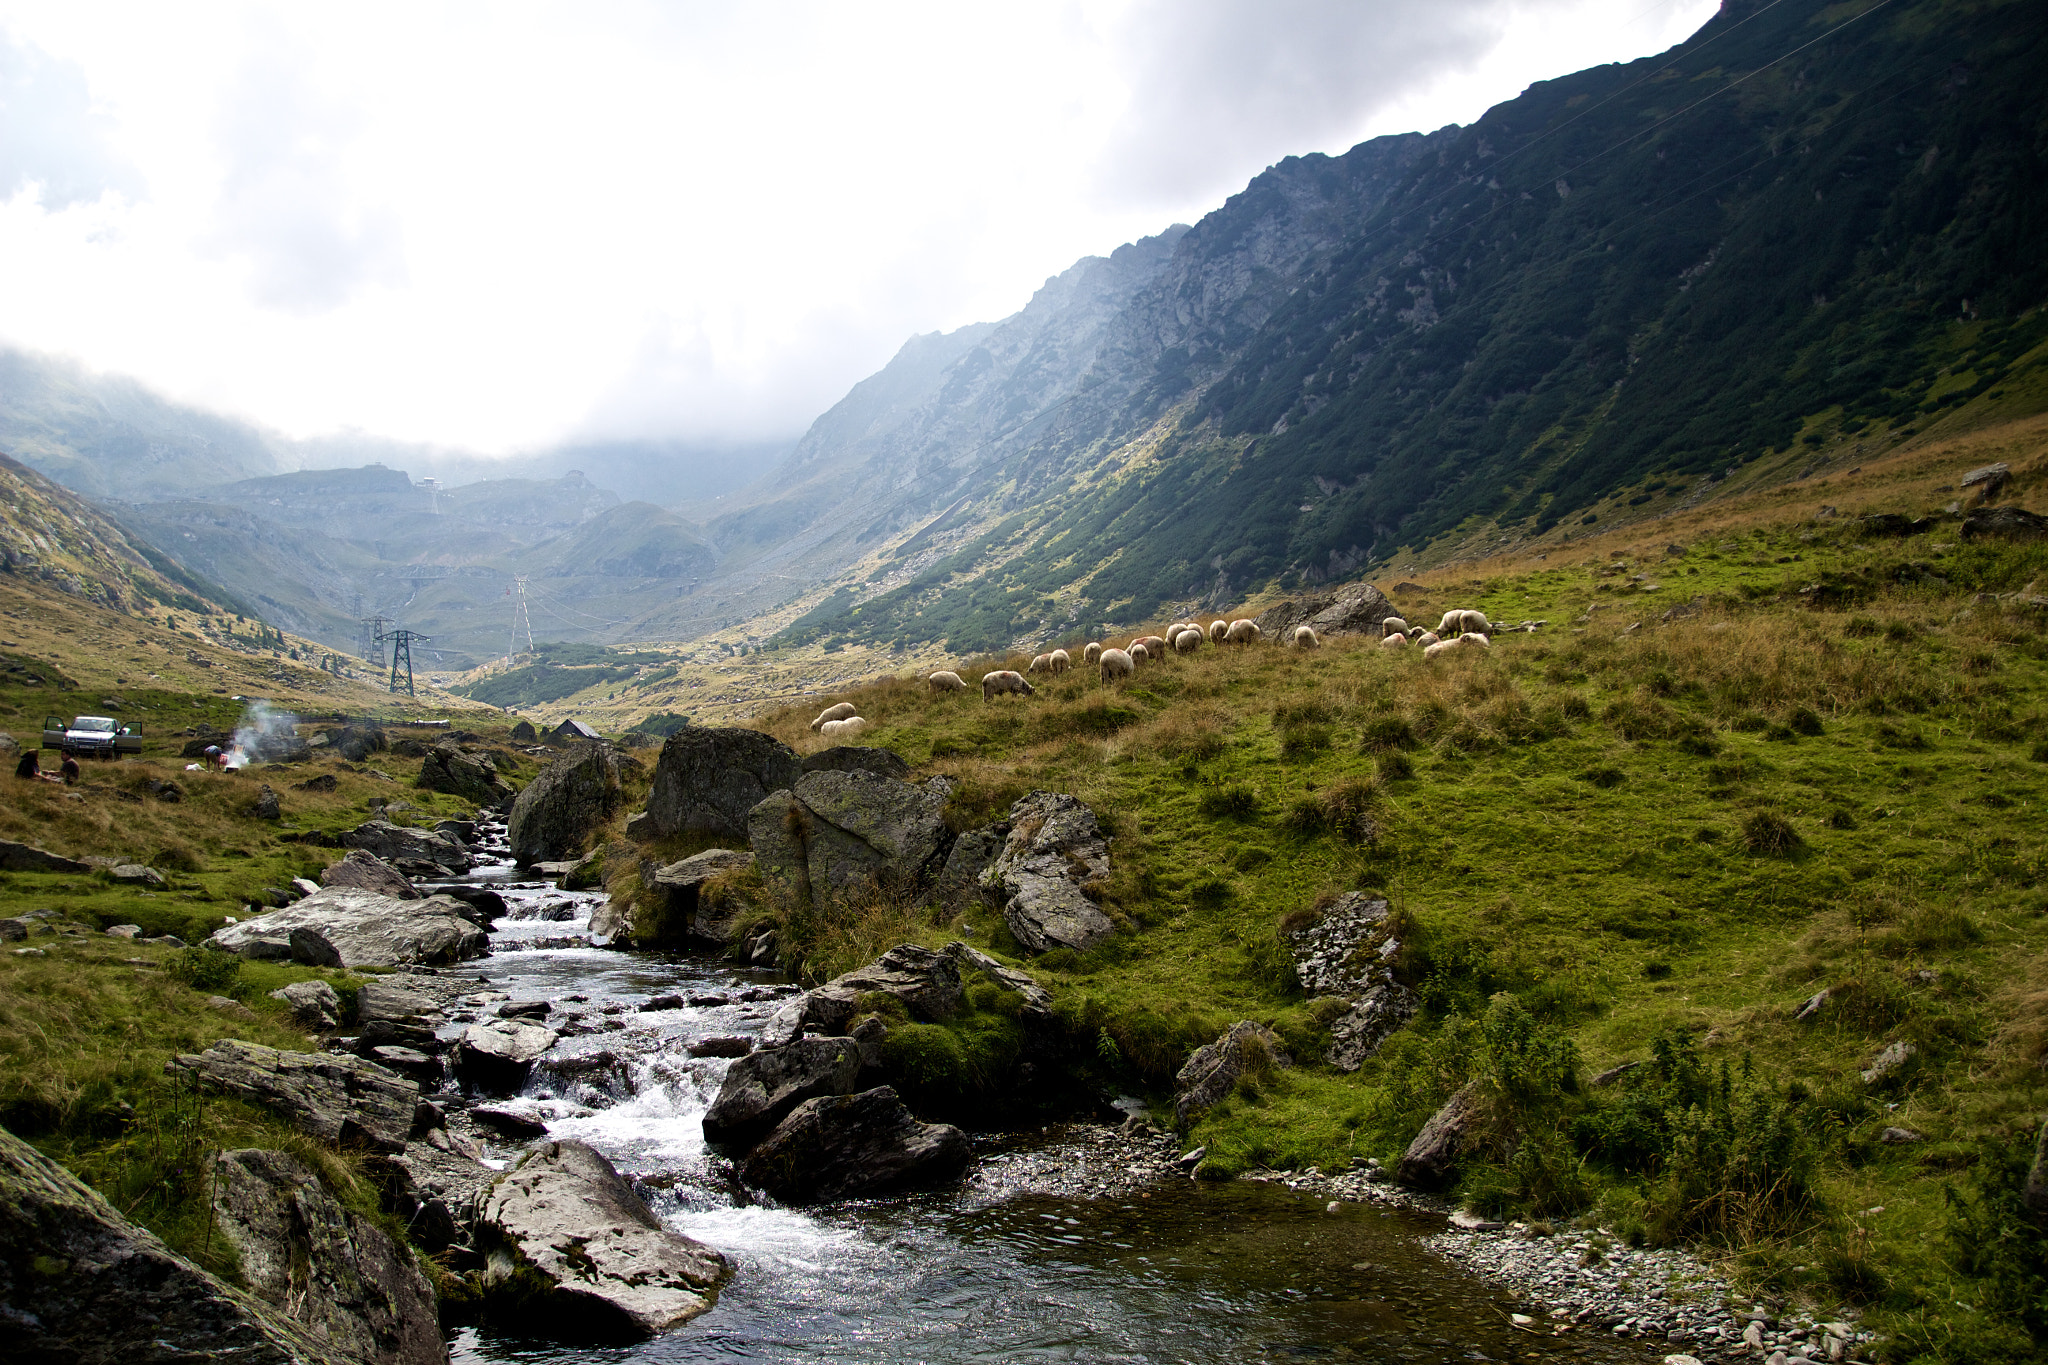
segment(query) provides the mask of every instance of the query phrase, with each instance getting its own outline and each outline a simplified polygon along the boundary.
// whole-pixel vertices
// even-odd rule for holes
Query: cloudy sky
[[[0,3],[0,341],[67,355],[302,436],[349,428],[494,452],[608,437],[756,438],[796,433],[914,333],[1007,315],[1072,260],[1201,215],[1284,155],[1343,149],[1376,134],[1464,123],[1536,80],[1664,49],[1706,21],[1715,0],[1106,0],[1098,3],[398,4],[301,5]]]

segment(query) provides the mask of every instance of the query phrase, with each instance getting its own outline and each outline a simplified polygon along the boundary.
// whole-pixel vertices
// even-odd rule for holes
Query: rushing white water
[[[456,1364],[593,1361],[1046,1362],[1341,1360],[1448,1362],[1529,1357],[1531,1340],[1506,1329],[1505,1301],[1417,1247],[1430,1220],[1352,1207],[1337,1214],[1286,1190],[1240,1182],[1218,1188],[1181,1180],[1123,1197],[1088,1200],[939,1192],[811,1210],[780,1209],[745,1190],[703,1140],[700,1121],[729,1062],[689,1056],[689,1044],[714,1036],[756,1033],[789,988],[771,974],[709,959],[589,948],[588,917],[599,897],[517,880],[516,869],[497,865],[470,875],[499,889],[511,908],[493,932],[493,955],[476,966],[511,999],[550,1001],[550,1026],[569,1029],[512,1105],[545,1121],[550,1135],[585,1140],[636,1181],[666,1224],[726,1253],[735,1270],[715,1309],[687,1327],[633,1347],[590,1348],[464,1328],[451,1344]],[[1600,1341],[1575,1353],[1642,1361],[1645,1354]],[[651,1011],[639,1007],[662,995],[698,1002]],[[489,1153],[502,1161],[516,1154],[510,1143]]]

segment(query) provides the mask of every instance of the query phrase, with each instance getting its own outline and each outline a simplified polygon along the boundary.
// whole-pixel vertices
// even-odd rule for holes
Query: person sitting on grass
[[[75,756],[67,754],[63,758],[60,768],[61,779],[64,784],[68,785],[75,784],[82,775],[80,766]]]
[[[42,777],[39,764],[39,756],[37,750],[28,750],[23,753],[15,771],[15,777],[25,779],[36,779]]]

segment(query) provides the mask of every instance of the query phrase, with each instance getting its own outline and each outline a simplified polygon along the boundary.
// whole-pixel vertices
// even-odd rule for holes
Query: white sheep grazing
[[[1384,637],[1380,643],[1382,648],[1395,648],[1408,646],[1411,642],[1406,634],[1395,633]]]
[[[1172,637],[1172,648],[1181,653],[1190,653],[1196,651],[1206,637],[1201,630],[1190,627],[1185,627]]]
[[[928,683],[933,692],[955,692],[964,690],[966,685],[956,672],[950,671],[938,671],[929,676]]]
[[[1013,670],[996,670],[985,674],[980,681],[985,702],[1000,693],[1014,693],[1028,696],[1034,694],[1035,690],[1020,673]]]
[[[1135,662],[1129,653],[1120,649],[1111,648],[1100,651],[1099,660],[1101,681],[1106,684],[1132,676],[1135,670]]]
[[[1133,643],[1137,645],[1142,645],[1146,650],[1149,657],[1156,658],[1163,658],[1167,645],[1167,639],[1156,635],[1149,635],[1140,638]]]
[[[1211,623],[1207,630],[1207,634],[1212,641],[1220,643],[1224,638],[1229,628],[1229,622],[1221,620],[1216,620]]]
[[[1475,646],[1481,648],[1489,647],[1489,641],[1484,634],[1473,633],[1446,640],[1441,640],[1424,648],[1424,658],[1433,658],[1441,653]]]
[[[1426,659],[1433,659],[1441,654],[1454,650],[1459,646],[1456,639],[1450,640],[1439,640],[1424,647],[1422,656]]]
[[[1151,656],[1147,646],[1141,642],[1134,641],[1125,652],[1134,664],[1149,660]]]
[[[1033,673],[1050,669],[1050,653],[1043,653],[1033,657],[1027,667],[1026,672]]]
[[[1414,643],[1425,648],[1440,642],[1440,638],[1436,633],[1423,630],[1413,636]]]
[[[1478,632],[1470,632],[1459,637],[1460,642],[1467,645],[1475,645],[1483,648],[1490,647],[1490,640],[1486,634]]]
[[[1462,634],[1468,632],[1485,632],[1492,629],[1484,612],[1461,609],[1453,609],[1446,612],[1436,629],[1439,636]]]
[[[1408,623],[1403,619],[1396,616],[1391,616],[1384,619],[1382,623],[1383,629],[1383,637],[1390,637],[1396,634],[1406,634],[1409,629]]]
[[[1097,662],[1103,651],[1103,645],[1091,641],[1086,644],[1083,651],[1083,664],[1093,664]]]
[[[865,719],[856,715],[850,717],[828,721],[821,726],[821,733],[828,739],[849,739],[859,734],[869,724]]]
[[[825,724],[857,715],[857,707],[851,703],[842,702],[827,708],[810,723],[811,730],[822,732],[822,728]]]
[[[1176,640],[1178,634],[1191,623],[1177,621],[1170,624],[1164,632],[1164,638],[1170,643]]]
[[[1066,672],[1071,666],[1071,657],[1065,649],[1056,649],[1047,656],[1049,670],[1056,675]]]
[[[1228,643],[1246,644],[1258,642],[1261,632],[1256,622],[1247,618],[1234,621],[1227,626],[1224,641]]]
[[[1315,649],[1320,648],[1321,643],[1315,631],[1308,624],[1297,625],[1290,634],[1289,647],[1300,649]]]

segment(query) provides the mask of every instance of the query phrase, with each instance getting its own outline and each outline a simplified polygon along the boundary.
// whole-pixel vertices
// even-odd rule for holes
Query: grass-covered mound
[[[1503,572],[1439,571],[1395,597],[1412,621],[1461,605],[1549,626],[1434,661],[1349,638],[1315,652],[1205,647],[1110,688],[1082,670],[991,703],[902,679],[843,693],[873,725],[861,738],[958,782],[951,815],[962,829],[987,821],[1034,787],[1074,792],[1115,836],[1103,905],[1122,932],[1088,954],[1053,952],[1032,961],[1089,1070],[1162,1099],[1190,1047],[1242,1017],[1270,1023],[1299,1063],[1252,1077],[1191,1127],[1215,1174],[1395,1157],[1448,1095],[1474,1081],[1491,1117],[1458,1192],[1488,1211],[1558,1219],[1590,1212],[1636,1236],[1739,1248],[1758,1277],[1811,1295],[1884,1307],[1895,1330],[1996,1348],[2041,1290],[2034,1233],[1972,1238],[2012,1202],[2048,1102],[2048,837],[2039,818],[2048,771],[2048,546],[1961,542],[1953,520],[1907,538],[1872,536],[1854,519],[1759,516],[1668,550],[1666,540]],[[1320,1065],[1332,1010],[1298,996],[1283,935],[1352,888],[1385,893],[1408,934],[1400,968],[1422,1011],[1356,1076]],[[893,935],[936,943],[961,931],[952,906],[933,914],[878,899],[837,917],[815,910],[784,948],[828,975]],[[818,748],[810,703],[760,722],[802,752]],[[982,944],[1018,955],[998,920],[971,904],[958,915]],[[1870,1085],[1859,1074],[1892,1042],[1914,1049],[1908,1065]],[[944,1048],[919,1037],[924,1065],[951,1066]],[[1793,1017],[1822,988],[1831,999],[1806,1022]],[[1591,1078],[1627,1061],[1644,1064],[1600,1087]],[[1021,659],[976,660],[967,678]]]

